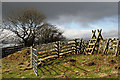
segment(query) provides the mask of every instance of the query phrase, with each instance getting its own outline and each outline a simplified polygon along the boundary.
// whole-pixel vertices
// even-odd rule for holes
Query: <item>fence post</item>
[[[57,47],[56,50],[57,48],[58,59],[60,56],[59,57],[60,49],[60,42],[58,41],[56,43]]]
[[[76,55],[78,52],[77,48],[78,44],[77,39],[75,39],[75,51]]]
[[[31,59],[31,68],[33,64],[32,63],[33,63],[32,60],[32,45],[30,48]]]
[[[86,53],[87,44],[86,46],[87,42],[83,41],[83,43],[82,48],[83,46],[82,51],[85,55]]]
[[[80,50],[79,48],[81,54],[82,50],[81,52],[82,48],[82,43],[83,39],[81,37],[80,45]]]
[[[115,40],[117,41],[115,52],[116,57],[119,53],[119,49],[118,51],[119,47],[119,38]]]
[[[103,51],[103,54],[107,54],[108,53],[109,43],[110,39],[107,39],[107,41],[105,47]]]

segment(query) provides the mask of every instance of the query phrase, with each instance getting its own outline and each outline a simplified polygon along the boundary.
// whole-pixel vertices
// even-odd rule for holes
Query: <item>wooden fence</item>
[[[13,54],[14,52],[18,51],[25,46],[21,45],[17,45],[19,46],[8,47],[2,48],[2,58],[8,56],[9,54]]]
[[[70,54],[78,54],[79,52],[79,54],[83,52],[84,51],[84,47],[83,44],[84,44],[82,40],[81,38],[81,40],[77,39],[73,39],[75,40],[63,41],[59,41],[47,44],[44,44],[40,46],[36,46],[38,47],[36,48],[38,51],[38,57],[39,65],[42,61],[43,62],[47,60],[58,58],[62,57],[63,55]]]
[[[64,55],[69,54],[83,54],[85,50],[88,46],[89,41],[83,41],[83,39],[72,39],[74,40],[64,41],[59,41],[51,43],[39,45],[34,47],[37,49],[38,53],[38,62],[40,65],[40,63],[50,59],[53,59],[61,57]],[[113,54],[117,55],[118,53],[119,44],[119,40],[115,38],[113,39],[107,39],[100,42],[99,43],[99,48],[97,45],[97,48],[96,48],[98,52],[98,53],[109,54]]]
[[[119,55],[119,51],[118,53],[119,49],[118,51],[120,43],[119,39],[115,38],[111,39],[107,39],[99,43],[99,51],[98,49],[99,53],[108,54]]]
[[[37,77],[38,75],[38,67],[37,69],[38,63],[38,54],[37,50],[31,47],[30,50],[31,48],[31,55],[32,63],[32,67],[36,75]]]
[[[31,48],[31,50],[32,56],[31,54],[32,58],[32,66],[34,71],[37,76],[38,76],[38,73],[37,66],[43,63],[44,62],[48,61],[49,60],[59,58],[63,56],[63,55],[70,54],[79,54],[83,53],[85,48],[85,44],[82,39],[73,39],[75,40],[63,41],[59,41],[51,43],[39,45],[34,47],[35,48]]]
[[[54,59],[62,57],[63,55],[72,54],[81,54],[85,53],[86,48],[88,48],[89,41],[83,41],[83,39],[72,39],[74,40],[64,41],[59,41],[51,43],[39,45],[34,47],[37,51],[35,52],[37,53],[33,52],[34,53],[38,56],[37,57],[36,59],[38,64],[37,65],[43,64],[42,63],[52,59]],[[99,43],[99,47],[97,46],[98,53],[109,54],[111,53],[117,55],[118,53],[119,43],[119,39],[107,39],[105,40],[104,40],[100,42]],[[38,67],[36,67],[32,69],[36,69],[36,70],[33,70],[37,72],[37,71],[37,68]],[[32,61],[35,62],[35,61],[32,57]],[[33,67],[36,65],[32,63]],[[36,73],[37,74],[38,76],[38,73]],[[33,48],[32,49],[33,51]]]

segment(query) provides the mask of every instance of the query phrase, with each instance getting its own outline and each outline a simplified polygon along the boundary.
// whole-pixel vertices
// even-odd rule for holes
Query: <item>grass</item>
[[[2,59],[2,77],[5,78],[118,78],[118,68],[120,68],[118,64],[118,58],[116,56],[110,55],[103,55],[99,54],[91,55],[79,55],[81,54],[75,55],[67,55],[66,57],[64,56],[61,58],[57,58],[59,59],[49,61],[43,65],[38,67],[38,72],[39,76],[36,76],[33,70],[34,69],[28,68],[30,69],[20,69],[22,68],[26,68],[26,65],[30,64],[30,57],[29,50],[27,49],[23,49],[23,50],[16,53],[10,55]]]

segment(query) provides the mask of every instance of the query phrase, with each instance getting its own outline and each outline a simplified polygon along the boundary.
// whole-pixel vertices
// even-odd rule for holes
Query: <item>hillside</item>
[[[29,49],[25,48],[26,49],[22,49],[22,50],[8,56],[2,59],[2,77],[5,78],[106,78],[104,77],[111,78],[117,78],[118,76],[118,70],[120,70],[120,67],[118,65],[118,58],[116,56],[110,55],[102,55],[98,54],[92,55],[79,55],[81,54],[75,55],[68,55],[65,57],[64,55],[62,58],[58,58],[57,60],[48,61],[50,62],[43,64],[44,65],[37,67],[39,68],[38,71],[39,76],[36,76],[34,72],[30,66],[30,56]]]

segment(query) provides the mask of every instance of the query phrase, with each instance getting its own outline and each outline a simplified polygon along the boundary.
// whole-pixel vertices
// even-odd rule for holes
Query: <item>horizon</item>
[[[68,2],[65,3],[65,2],[45,2],[25,2],[4,2],[3,1],[2,6],[3,4],[2,9],[3,18],[9,12],[18,10],[22,9],[26,9],[33,8],[37,9],[43,13],[44,13],[47,18],[48,19],[46,19],[48,23],[55,25],[61,30],[65,32],[63,34],[66,38],[70,39],[75,38],[83,38],[90,39],[90,35],[92,34],[90,30],[100,29],[104,30],[102,32],[104,38],[108,38],[118,37],[118,6],[117,2],[81,2],[75,3],[77,2],[72,3]]]
[[[65,36],[67,40],[69,40],[77,38],[82,38],[85,40],[90,40],[90,39],[92,35],[92,30],[96,30],[96,38],[98,33],[97,30],[98,29],[102,29],[102,31],[101,33],[103,37],[103,39],[112,38],[118,38],[118,37],[120,34],[117,32],[119,31],[118,26],[118,3],[116,2],[76,2],[72,3],[68,2],[32,2],[2,2],[2,18],[9,14],[10,13],[18,10],[29,9],[33,8],[38,10],[43,13],[44,13],[47,18],[47,22],[53,25],[54,25],[60,30],[64,32],[63,35],[64,36]],[[5,33],[6,37],[9,37],[9,35],[13,37],[17,37],[11,32],[4,32],[9,34],[6,35]],[[11,43],[11,41],[9,42],[9,39],[7,39],[7,42],[10,43]]]

